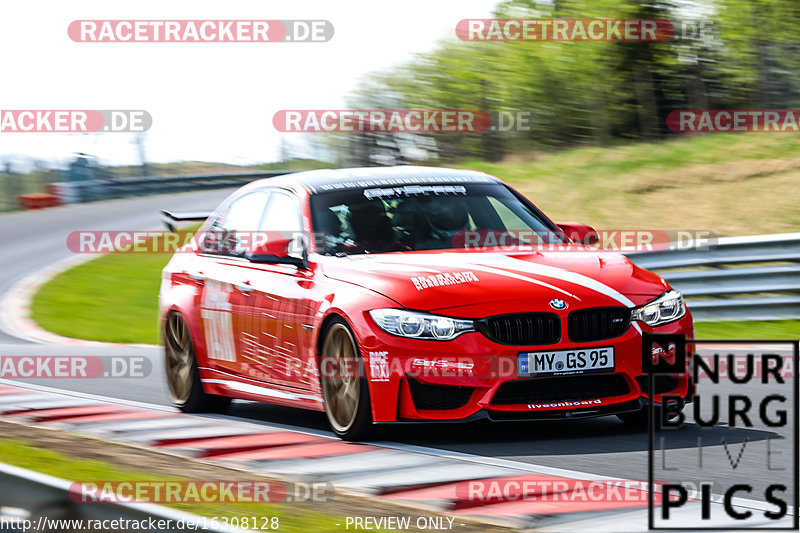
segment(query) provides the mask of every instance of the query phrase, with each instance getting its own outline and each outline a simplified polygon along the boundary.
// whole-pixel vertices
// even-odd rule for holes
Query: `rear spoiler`
[[[211,214],[211,212],[183,212],[175,213],[161,209],[162,218],[165,225],[170,231],[175,231],[175,222],[204,222]]]

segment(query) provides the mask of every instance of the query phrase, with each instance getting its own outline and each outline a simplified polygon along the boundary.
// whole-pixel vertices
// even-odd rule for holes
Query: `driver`
[[[385,206],[381,200],[369,200],[362,203],[354,204],[349,207],[348,221],[352,230],[354,244],[344,246],[348,254],[399,251],[410,249],[397,239],[391,218],[387,214]]]
[[[465,198],[457,196],[433,196],[426,202],[421,202],[421,210],[428,224],[430,232],[430,240],[425,243],[419,243],[419,247],[428,249],[441,247],[442,243],[447,243],[447,248],[451,247],[455,236],[469,228],[469,207]]]

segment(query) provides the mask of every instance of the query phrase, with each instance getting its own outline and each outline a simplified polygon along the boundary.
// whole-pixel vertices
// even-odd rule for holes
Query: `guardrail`
[[[0,462],[0,516],[5,526],[27,520],[32,527],[28,530],[49,531],[74,529],[69,527],[57,528],[55,524],[60,520],[124,520],[141,522],[164,520],[163,525],[170,524],[172,526],[156,530],[180,533],[191,530],[225,533],[245,533],[245,530],[237,528],[192,514],[157,505],[144,503],[75,503],[70,496],[72,482],[6,464]],[[4,528],[3,530],[16,531],[17,528]],[[188,524],[197,525],[195,529]],[[123,527],[120,531],[128,529]]]
[[[721,320],[767,320],[800,318],[800,233],[725,238],[704,242],[690,248],[625,254],[638,265],[657,272],[685,296],[695,318],[700,321]]]
[[[265,171],[229,174],[185,175],[141,178],[125,178],[54,183],[50,185],[51,190],[60,197],[62,204],[81,203],[95,201],[146,195],[193,191],[207,189],[237,187],[258,179],[269,178],[289,173],[292,171]]]

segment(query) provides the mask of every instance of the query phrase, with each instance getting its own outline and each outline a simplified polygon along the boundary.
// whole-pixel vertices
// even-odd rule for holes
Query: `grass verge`
[[[161,280],[160,273],[170,258],[167,253],[111,253],[76,266],[58,275],[41,287],[34,297],[32,305],[32,319],[44,329],[60,335],[98,341],[126,343],[145,343],[154,344],[158,342],[157,316],[158,308],[157,297]]]
[[[18,440],[4,438],[0,438],[0,455],[2,462],[68,480],[84,482],[121,480],[133,482],[140,481],[175,481],[185,478],[126,470],[104,461],[85,459],[79,459],[54,451],[39,448]],[[165,506],[196,514],[201,516],[240,521],[244,518],[277,517],[280,531],[296,531],[300,532],[317,531],[323,532],[342,531],[343,518],[306,509],[290,508],[281,504],[211,503],[193,504],[166,504]],[[247,474],[236,474],[242,479],[247,478]],[[257,526],[261,527],[260,519]]]

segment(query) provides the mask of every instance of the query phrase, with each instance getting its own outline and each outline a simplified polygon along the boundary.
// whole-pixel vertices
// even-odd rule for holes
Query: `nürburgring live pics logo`
[[[739,530],[753,527],[769,530],[798,530],[798,355],[799,341],[709,341],[687,340],[682,335],[645,334],[643,338],[642,365],[649,381],[649,390],[659,392],[658,383],[681,374],[689,373],[690,383],[686,396],[663,394],[650,404],[648,475],[649,504],[648,527],[655,530]],[[714,479],[705,479],[704,463],[714,463]],[[656,463],[659,467],[658,479],[669,479],[667,483],[654,484]],[[706,345],[715,353],[695,353]],[[696,451],[687,448],[695,437]],[[780,355],[788,346],[792,355]],[[697,347],[687,354],[687,344]],[[656,446],[656,431],[659,435],[658,450]]]

